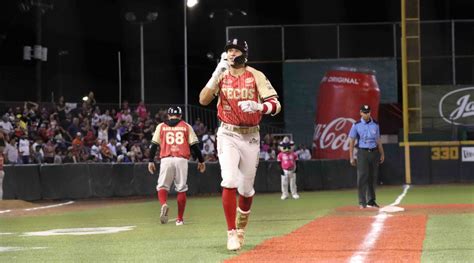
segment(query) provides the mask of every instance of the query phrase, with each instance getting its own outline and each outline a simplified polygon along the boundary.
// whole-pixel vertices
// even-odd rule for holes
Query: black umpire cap
[[[370,106],[368,105],[362,105],[360,109],[361,112],[365,113],[369,113],[371,110]]]

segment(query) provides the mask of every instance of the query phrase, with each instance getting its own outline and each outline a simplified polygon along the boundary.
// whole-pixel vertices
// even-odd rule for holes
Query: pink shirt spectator
[[[143,120],[147,119],[148,115],[147,109],[146,108],[143,102],[141,101],[140,101],[138,106],[135,111],[136,111],[137,114],[139,118],[141,118]]]
[[[298,160],[298,157],[296,153],[292,152],[280,152],[277,157],[277,159],[280,163],[282,169],[285,170],[292,170],[294,169],[296,164],[296,160]]]

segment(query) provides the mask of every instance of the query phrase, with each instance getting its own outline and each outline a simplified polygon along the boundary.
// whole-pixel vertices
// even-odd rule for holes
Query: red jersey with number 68
[[[152,141],[160,145],[160,158],[171,157],[181,157],[186,159],[190,159],[190,145],[198,143],[198,139],[194,131],[190,125],[185,122],[186,121],[181,120],[178,124],[174,126],[170,126],[163,122],[158,125],[153,136]]]
[[[227,70],[220,76],[218,84],[218,100],[217,107],[219,120],[225,123],[240,126],[255,126],[259,124],[262,116],[262,112],[247,113],[242,111],[238,105],[239,100],[240,101],[252,100],[261,103],[261,102],[274,97],[278,97],[277,93],[263,73],[249,66],[246,66],[244,73],[238,76],[234,76]]]

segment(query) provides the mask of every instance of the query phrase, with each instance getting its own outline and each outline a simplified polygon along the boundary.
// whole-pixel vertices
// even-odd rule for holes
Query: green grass
[[[43,249],[8,252],[0,252],[0,262],[115,262],[119,261],[136,262],[219,262],[236,254],[226,250],[226,228],[220,196],[213,197],[189,197],[185,215],[185,225],[177,228],[172,221],[165,225],[159,224],[159,203],[155,201],[115,206],[78,212],[72,212],[43,216],[36,216],[13,218],[0,218],[0,233],[9,232],[13,235],[0,235],[0,247],[47,247]],[[245,248],[247,250],[269,238],[286,234],[311,221],[330,212],[335,208],[340,206],[357,205],[356,189],[335,191],[301,192],[301,199],[281,201],[278,194],[257,194],[254,199]],[[402,204],[407,203],[419,204],[428,203],[474,203],[468,193],[474,193],[474,186],[448,185],[450,186],[416,187],[411,188]],[[73,236],[23,237],[20,233],[63,228],[126,226],[137,226],[134,230],[113,234]],[[450,235],[452,253],[457,253],[456,246],[461,254],[460,261],[468,255],[467,244],[458,244],[458,235],[462,235],[460,240],[468,240],[472,251],[472,239],[467,239],[468,231],[460,232],[456,235]],[[379,204],[387,204],[393,202],[402,191],[401,187],[384,187],[377,190]],[[473,214],[452,215],[461,221],[468,220],[474,221]],[[168,202],[171,208],[170,217],[176,217],[176,203],[174,198]],[[438,251],[433,245],[437,240],[426,241],[425,245],[429,251]],[[439,229],[443,229],[443,220],[437,219],[433,234]],[[431,262],[431,253],[422,255],[425,261]],[[435,223],[430,221],[430,226]]]
[[[423,262],[474,262],[474,217],[472,213],[470,214],[434,215],[429,217],[426,232],[426,237],[424,242],[422,258]]]

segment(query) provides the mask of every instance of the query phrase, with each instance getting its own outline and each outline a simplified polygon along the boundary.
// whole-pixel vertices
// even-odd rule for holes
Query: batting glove
[[[257,112],[261,112],[263,109],[263,104],[255,102],[256,101],[251,100],[248,100],[244,101],[240,101],[238,102],[238,106],[240,107],[243,112],[252,113]]]
[[[224,51],[221,55],[221,59],[212,75],[213,77],[217,78],[225,71],[229,68],[229,65],[227,59],[227,53],[225,52]]]
[[[227,59],[227,53],[225,52],[224,51],[221,55],[221,59],[211,77],[206,85],[207,88],[214,89],[216,88],[217,82],[221,74],[229,68],[229,65]]]

